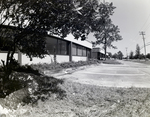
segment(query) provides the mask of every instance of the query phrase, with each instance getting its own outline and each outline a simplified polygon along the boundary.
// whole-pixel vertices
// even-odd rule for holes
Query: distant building
[[[103,60],[105,58],[105,54],[103,53],[101,48],[97,47],[94,47],[92,50],[92,58],[100,60]],[[106,57],[108,57],[107,54]]]

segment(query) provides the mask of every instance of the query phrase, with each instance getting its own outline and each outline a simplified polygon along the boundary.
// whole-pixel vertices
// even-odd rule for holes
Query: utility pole
[[[146,50],[145,41],[145,37],[144,39],[145,32],[141,31],[140,34],[141,36],[142,34],[144,46],[145,56],[145,61],[146,59]]]

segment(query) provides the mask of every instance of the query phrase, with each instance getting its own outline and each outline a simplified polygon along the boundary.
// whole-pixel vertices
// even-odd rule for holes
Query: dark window
[[[46,45],[48,52],[49,50],[50,55],[51,54],[57,53],[57,39],[55,39],[51,38],[47,40],[47,47]]]
[[[85,56],[86,56],[86,49],[87,48],[83,47],[82,55]]]
[[[73,44],[72,45],[72,55],[77,55],[77,45]]]
[[[68,53],[68,47],[69,47],[67,42],[62,40],[58,40],[57,53],[57,54],[64,55],[68,55],[69,51]]]
[[[89,49],[87,49],[87,57],[90,58],[91,58],[91,50]]]
[[[78,50],[77,48],[78,52],[78,56],[82,56],[82,47],[78,45]]]

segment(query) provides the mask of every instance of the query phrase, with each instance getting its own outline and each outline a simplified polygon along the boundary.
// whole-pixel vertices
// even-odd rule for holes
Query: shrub
[[[28,65],[23,65],[25,66],[19,66],[15,69],[14,70],[18,72],[31,73],[37,75],[41,75],[38,70],[33,69],[32,67]]]
[[[9,79],[6,79],[4,75],[6,75],[2,72],[1,71],[0,78],[0,82],[1,80],[0,85],[0,90],[1,94],[0,92],[0,98],[4,98],[5,97],[11,93],[25,87],[26,85],[26,80],[22,79],[24,76],[22,74],[18,74],[15,72],[13,72],[10,76],[9,74]]]
[[[61,98],[65,97],[65,91],[61,89],[58,85],[58,84],[62,84],[63,82],[63,80],[56,79],[52,77],[44,76],[39,77],[39,76],[34,75],[30,76],[34,79],[29,83],[28,84],[28,96],[23,99],[23,102],[28,103],[36,103],[39,99],[43,101],[47,99],[48,99],[48,98],[51,94],[55,94],[57,95],[56,98],[63,99]]]
[[[31,67],[40,71],[40,73],[44,73],[42,72],[46,70],[54,71],[52,70],[56,71],[69,68],[74,67],[76,67],[74,68],[86,65],[97,64],[102,62],[96,59],[91,59],[88,61],[83,61],[73,62],[75,61],[69,62],[59,63],[53,64],[55,63],[49,64],[46,63],[42,64],[32,64]]]
[[[25,73],[29,73],[37,75],[42,75],[37,71],[39,70],[35,70],[30,66],[29,65],[21,66],[19,65],[16,60],[13,60],[13,63],[11,67],[11,71],[10,73],[12,74],[7,75],[7,70],[6,72],[5,66],[1,66],[0,69],[0,98],[4,98],[5,97],[11,93],[25,87],[26,86],[27,86],[26,82],[29,81],[25,78],[28,78],[23,74]],[[19,72],[21,73],[16,73]]]
[[[31,103],[35,103],[39,100],[45,101],[44,100],[48,99],[48,98],[51,94],[55,94],[56,96],[56,98],[62,99],[66,95],[64,90],[62,90],[58,85],[63,83],[63,80],[55,79],[56,78],[40,75],[40,76],[33,74],[18,72],[14,72],[11,76],[10,81],[5,84],[4,86],[5,86],[3,90],[0,90],[0,92],[4,92],[0,94],[0,98],[2,98],[6,97],[10,99],[9,97],[12,97],[12,93],[14,98],[12,99],[15,100],[21,100],[18,102]],[[19,96],[14,96],[14,95],[19,94],[14,92],[18,92],[21,89],[27,89],[27,94],[21,95],[20,95],[18,99],[14,99],[18,97]],[[21,91],[20,93],[22,93]]]

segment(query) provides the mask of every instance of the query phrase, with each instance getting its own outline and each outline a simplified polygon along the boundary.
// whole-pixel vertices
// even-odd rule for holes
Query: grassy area
[[[17,117],[15,116],[26,117],[34,117],[32,116],[41,117],[148,117],[150,114],[150,89],[138,88],[111,88],[95,86],[82,84],[69,81],[64,81],[64,83],[60,85],[61,89],[65,90],[66,92],[66,97],[62,99],[58,99],[56,95],[54,94],[50,96],[48,100],[44,101],[44,102],[39,100],[37,105],[33,106],[29,104],[30,105],[21,106],[16,110],[8,112],[7,116]]]
[[[23,96],[28,96],[30,92],[26,89],[22,89],[15,92],[9,96],[4,99],[0,99],[0,117],[4,113],[9,117],[34,117],[32,116],[39,117],[148,117],[150,114],[150,89],[146,88],[135,88],[133,87],[129,88],[125,88],[103,87],[91,85],[82,84],[74,82],[67,80],[59,80],[52,77],[43,76],[39,76],[35,74],[24,74],[24,77],[21,72],[18,76],[31,80],[29,87],[31,91],[31,94],[29,98],[33,98],[33,101],[37,100],[37,103],[30,103],[28,104],[22,103]],[[103,61],[109,64],[120,64],[113,60]],[[40,69],[45,70],[49,66],[46,66]],[[71,66],[67,62],[64,66]],[[70,63],[73,64],[75,63]]]
[[[145,64],[150,65],[150,60],[145,60],[147,61],[143,60],[131,60],[131,61],[139,63],[141,63]]]
[[[42,75],[45,70],[47,71],[48,70],[54,72],[58,72],[64,69],[71,68],[75,68],[83,66],[91,65],[94,64],[98,64],[102,62],[96,59],[92,59],[88,61],[83,61],[73,62],[75,61],[69,62],[59,63],[53,64],[55,63],[50,64],[44,63],[46,64],[35,64],[31,65],[31,67],[40,71],[41,74],[42,72]]]
[[[108,60],[101,61],[102,63],[107,64],[122,64],[116,60],[106,59]]]

